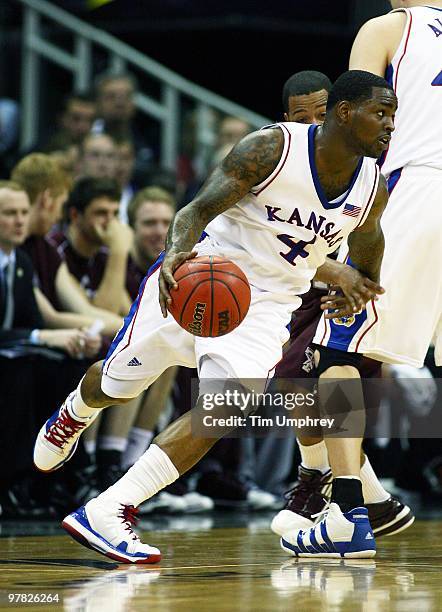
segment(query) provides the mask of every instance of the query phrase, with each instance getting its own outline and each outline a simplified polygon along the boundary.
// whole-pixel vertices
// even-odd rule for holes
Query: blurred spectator
[[[133,142],[127,139],[120,141],[116,143],[118,159],[116,174],[116,179],[121,190],[121,195],[119,215],[120,220],[125,223],[128,223],[127,208],[129,203],[135,192],[135,188],[132,182],[135,165],[135,152]]]
[[[31,205],[28,237],[23,246],[33,262],[38,285],[35,289],[37,302],[46,324],[51,327],[90,327],[98,318],[103,324],[105,333],[115,334],[121,323],[121,319],[91,305],[76,281],[71,275],[63,258],[57,251],[56,247],[47,239],[46,235],[61,215],[61,208],[67,197],[70,186],[70,180],[54,159],[46,154],[34,153],[22,159],[12,171],[12,178],[27,192]],[[89,338],[88,343],[98,342],[99,338],[94,335],[95,340]]]
[[[252,127],[245,121],[239,118],[231,116],[227,116],[221,120],[218,128],[217,149],[228,145],[232,148],[236,144],[245,136],[252,131]]]
[[[67,145],[80,145],[86,136],[91,130],[95,118],[96,110],[95,100],[89,94],[76,93],[72,93],[67,95],[63,101],[63,105],[57,120],[58,129],[49,139],[43,147],[43,151],[62,149]]]
[[[211,153],[206,170],[206,174],[211,172],[214,167],[219,164],[230,151],[237,142],[251,131],[251,126],[243,120],[232,116],[226,116],[219,122],[215,147]],[[206,175],[196,172],[194,180],[189,182],[183,196],[178,205],[178,210],[184,206],[194,198],[200,189],[205,179]]]
[[[78,172],[80,177],[105,178],[112,179],[116,178],[119,160],[117,147],[113,138],[107,134],[90,134],[86,136],[80,148],[80,156],[78,164]]]
[[[54,394],[60,402],[67,388],[59,385],[68,370],[70,377],[69,386],[78,381],[85,366],[78,362],[80,369],[76,368],[76,361],[66,359],[64,355],[79,358],[84,352],[87,341],[86,333],[78,329],[50,330],[45,328],[34,296],[33,285],[33,268],[29,257],[18,247],[24,242],[28,228],[30,208],[29,199],[21,186],[11,181],[1,181],[0,186],[0,367],[5,385],[6,403],[0,412],[0,462],[10,468],[3,470],[0,500],[3,517],[38,516],[47,509],[37,507],[30,494],[32,466],[32,449],[36,433],[36,422],[47,417]]]
[[[117,75],[113,74],[102,74],[97,77],[96,84],[97,119],[94,124],[93,130],[96,134],[105,132],[111,135],[116,141],[129,140],[133,142],[136,156],[135,170],[136,174],[145,172],[148,167],[155,161],[155,155],[156,142],[149,142],[145,135],[150,129],[137,124],[136,117],[135,96],[137,89],[137,82],[133,75],[126,73]]]
[[[129,225],[134,230],[134,238],[128,264],[128,270],[127,287],[132,300],[136,298],[140,284],[149,269],[165,246],[166,235],[175,210],[175,202],[169,193],[159,187],[152,186],[139,191],[129,203],[128,212]]]
[[[177,162],[177,197],[181,199],[184,192],[189,183],[203,179],[207,174],[209,165],[214,149],[217,145],[217,126],[219,122],[219,113],[213,109],[205,107],[204,111],[194,108],[192,111],[185,113],[182,124],[181,149]]]
[[[135,178],[135,183],[138,188],[142,188],[150,185],[154,185],[165,190],[175,199],[177,192],[177,179],[175,171],[158,166],[154,166],[144,173],[138,174]]]
[[[75,177],[78,173],[80,154],[80,146],[66,142],[64,146],[61,142],[59,145],[54,145],[54,148],[46,147],[45,152],[53,158],[70,177]]]

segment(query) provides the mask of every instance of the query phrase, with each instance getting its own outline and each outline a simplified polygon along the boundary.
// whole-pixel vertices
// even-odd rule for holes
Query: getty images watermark
[[[294,427],[298,428],[311,427],[324,427],[333,428],[334,418],[328,418],[314,417],[307,415],[303,417],[295,417],[286,413],[302,407],[313,408],[316,400],[314,391],[303,393],[259,392],[243,391],[227,389],[223,392],[201,394],[202,409],[210,413],[202,417],[203,427]],[[211,413],[217,408],[233,408],[241,411],[244,415],[236,414],[220,416]],[[282,408],[287,412],[279,413],[278,411],[272,416],[250,413],[252,411],[265,409],[266,408]]]
[[[334,427],[334,417],[327,414],[321,414],[316,410],[317,399],[315,387],[310,380],[307,385],[287,388],[268,387],[267,381],[257,380],[214,379],[213,380],[192,381],[192,404],[197,403],[197,409],[192,411],[192,433],[197,437],[220,437],[224,436],[235,437],[249,436],[264,437],[272,430],[279,437],[293,435],[293,431],[303,431],[307,435],[317,435],[324,429],[329,430]]]
[[[253,436],[265,437],[271,433],[276,438],[296,435],[356,438],[414,438],[429,439],[442,438],[442,412],[439,407],[442,396],[442,379],[412,377],[393,379],[329,379],[319,382],[313,378],[261,380],[213,379],[191,379],[191,397],[185,397],[187,405],[197,407],[192,410],[192,434],[196,437],[208,438]]]

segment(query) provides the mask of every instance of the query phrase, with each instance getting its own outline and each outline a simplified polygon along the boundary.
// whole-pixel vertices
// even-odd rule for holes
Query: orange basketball
[[[173,273],[179,289],[171,290],[172,302],[170,306],[170,312],[181,327],[193,335],[207,337],[217,337],[227,334],[237,327],[243,320],[249,310],[251,295],[250,288],[247,278],[239,267],[231,261],[217,256],[200,256],[185,262]]]

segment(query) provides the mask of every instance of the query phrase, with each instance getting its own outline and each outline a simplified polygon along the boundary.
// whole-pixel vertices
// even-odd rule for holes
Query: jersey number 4
[[[295,242],[292,236],[285,234],[281,234],[276,237],[287,246],[291,249],[286,253],[280,252],[280,255],[293,266],[297,266],[295,260],[298,257],[305,258],[309,256],[309,252],[305,250],[306,245],[313,244],[315,243],[317,236],[315,235],[311,241],[299,241]]]

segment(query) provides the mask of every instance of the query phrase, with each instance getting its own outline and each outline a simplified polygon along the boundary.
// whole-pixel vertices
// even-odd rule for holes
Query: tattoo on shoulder
[[[245,181],[252,186],[259,184],[267,178],[273,171],[276,167],[282,154],[284,143],[284,136],[280,128],[275,127],[252,133],[238,143],[226,157],[222,163],[222,168],[224,172],[241,181]]]

